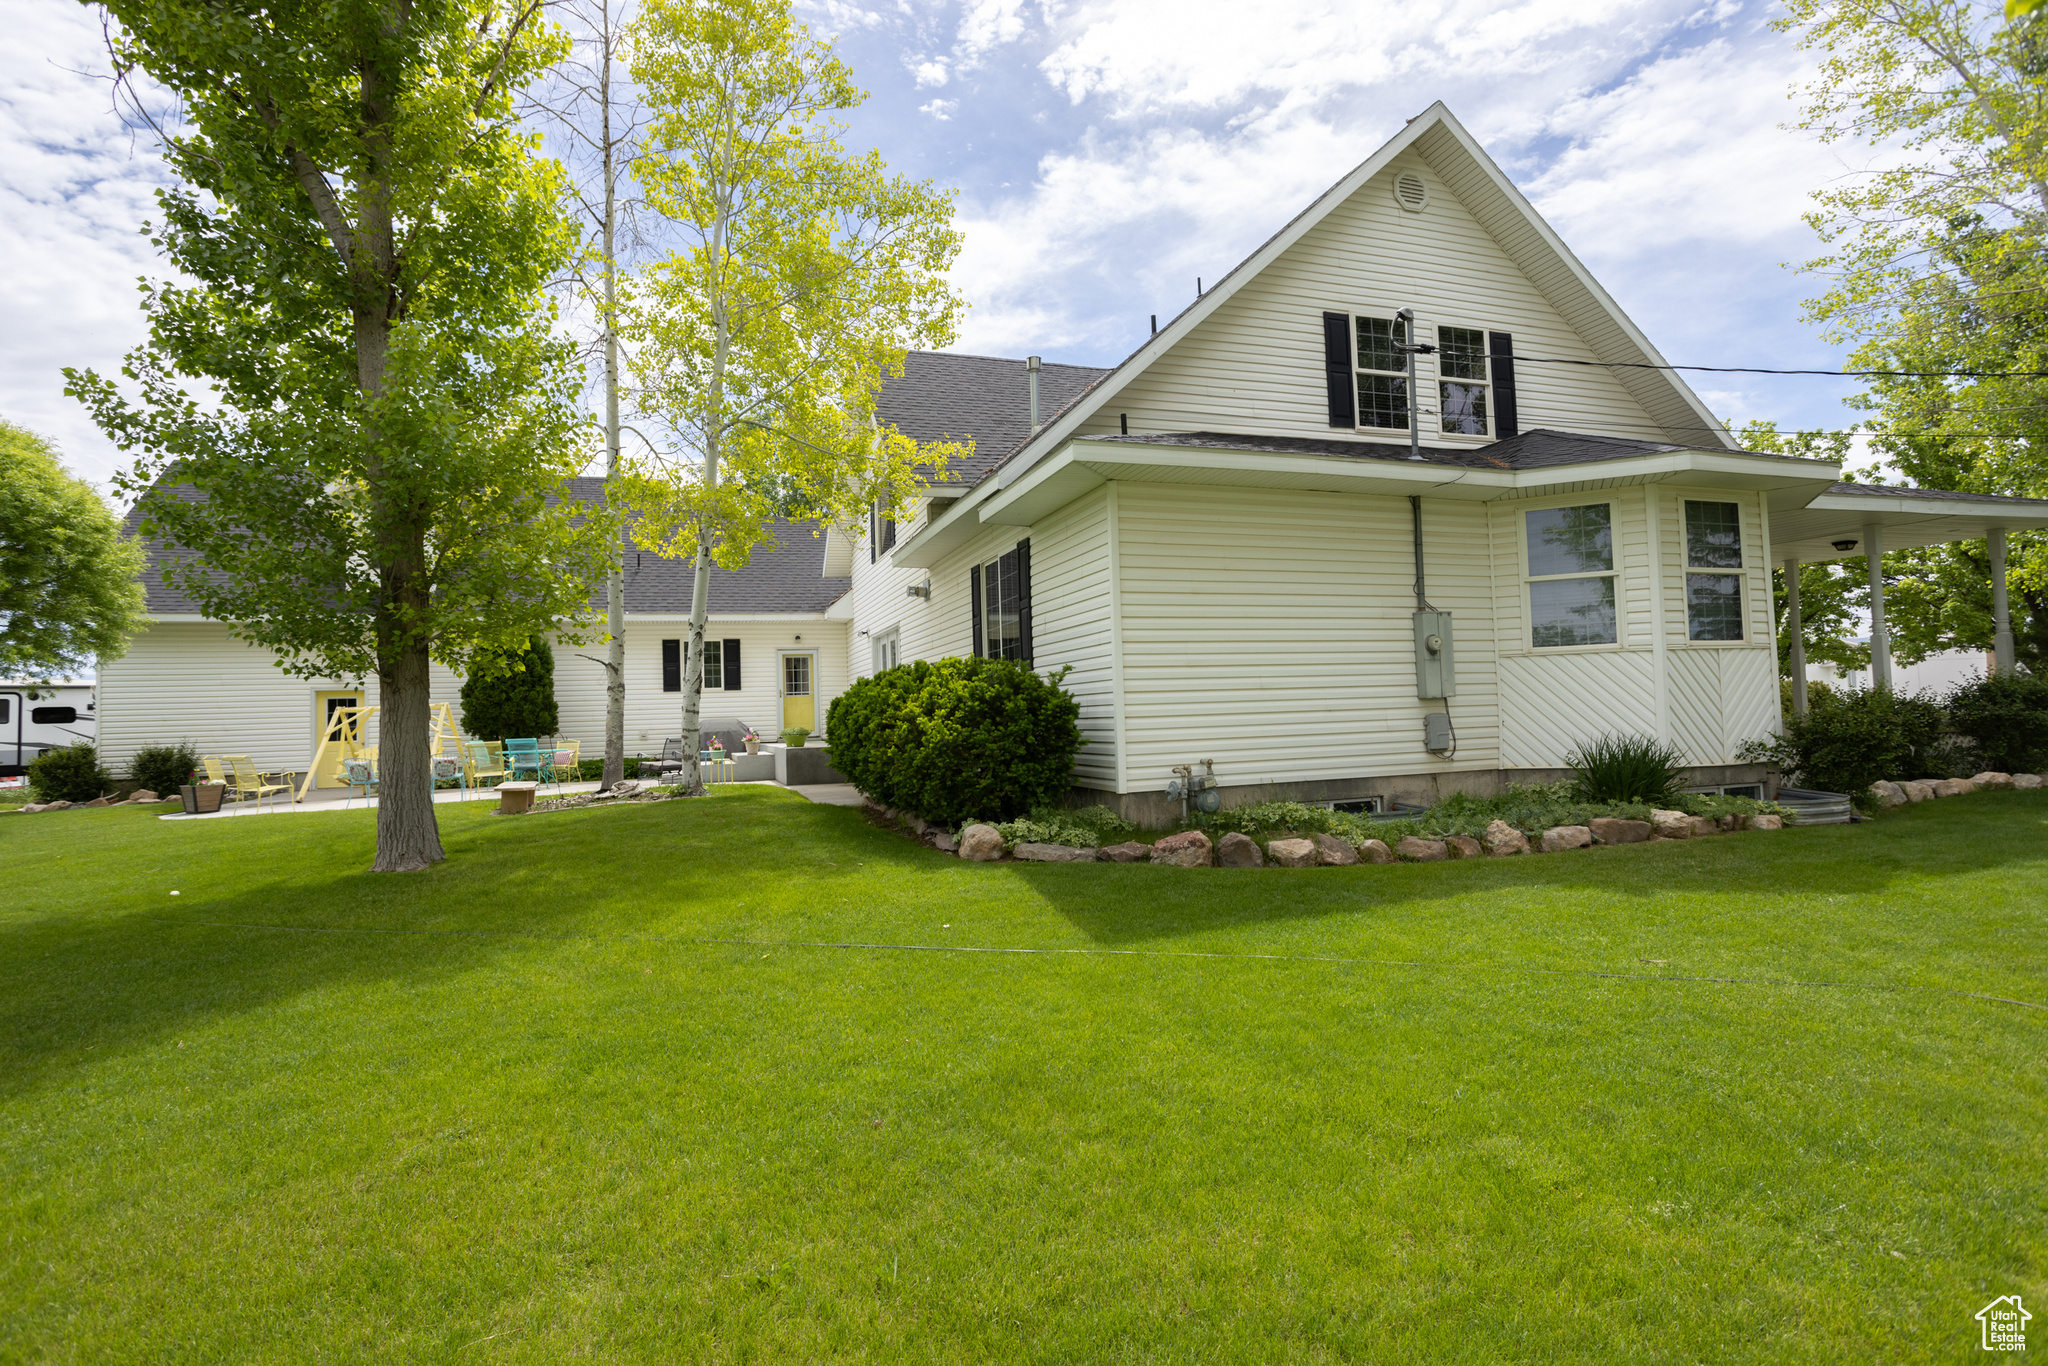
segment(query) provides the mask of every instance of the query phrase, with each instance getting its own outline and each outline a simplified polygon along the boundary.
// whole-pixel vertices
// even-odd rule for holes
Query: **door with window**
[[[359,719],[352,722],[342,714],[348,709],[361,708],[364,696],[360,690],[316,692],[316,730],[313,749],[316,754],[320,753],[322,741],[331,735],[336,738],[357,738],[354,732],[343,727],[361,724]],[[316,786],[323,788],[340,787],[346,785],[342,769],[343,749],[337,744],[328,748],[320,761],[320,770],[316,776]]]
[[[807,652],[786,652],[781,655],[782,676],[781,683],[783,729],[801,729],[815,733],[818,728],[814,690],[815,654]]]

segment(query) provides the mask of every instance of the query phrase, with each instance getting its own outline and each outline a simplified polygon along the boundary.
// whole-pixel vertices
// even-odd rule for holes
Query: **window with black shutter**
[[[723,647],[721,639],[706,639],[705,644],[705,667],[702,685],[704,689],[723,689],[725,685],[723,678]]]
[[[1349,313],[1324,312],[1323,323],[1329,426],[1350,428],[1356,425],[1350,331],[1351,323]]]
[[[722,679],[724,689],[730,691],[742,688],[741,673],[741,641],[737,638],[725,638],[722,643],[721,659]]]
[[[1515,370],[1511,334],[1500,332],[1488,332],[1488,342],[1491,364],[1495,418],[1495,436],[1503,439],[1515,436],[1519,433]]]
[[[976,653],[987,658],[1019,660],[1028,663],[1031,659],[1031,624],[1029,574],[1029,540],[977,567],[973,574],[976,599]]]

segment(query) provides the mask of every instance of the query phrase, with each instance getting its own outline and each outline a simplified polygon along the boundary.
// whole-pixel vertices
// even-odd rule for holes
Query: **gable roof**
[[[1521,470],[1585,464],[1694,449],[1676,444],[1534,428],[1481,447],[1419,447],[1423,462],[1468,468]],[[1091,443],[1154,445],[1410,461],[1410,448],[1407,442],[1200,432],[1129,435],[1103,435],[1078,438]],[[1751,453],[1762,458],[1788,458]]]
[[[888,379],[877,399],[878,417],[920,442],[973,437],[974,455],[950,468],[959,492],[976,484],[1031,435],[1028,367],[1024,360],[914,350],[906,355],[903,376]],[[1106,368],[1044,363],[1040,373],[1040,420],[1068,408],[1093,384],[1112,372]]]
[[[757,549],[744,571],[728,571],[713,565],[708,586],[709,612],[723,615],[769,615],[823,612],[851,588],[851,578],[824,575],[826,543],[820,522],[780,521],[772,525],[774,541]],[[691,563],[636,550],[626,549],[625,604],[628,614],[685,615],[690,609],[693,584]],[[204,610],[188,592],[165,582],[161,571],[169,560],[191,558],[178,547],[154,537],[143,539],[145,565],[142,577],[147,611],[153,615],[202,615]],[[594,502],[603,496],[602,478],[577,478],[567,481],[567,495],[580,502]],[[164,482],[152,487],[144,497],[173,497],[186,502],[203,501],[205,495],[191,485]],[[142,515],[141,498],[124,519],[123,532],[132,536],[138,533]],[[212,582],[226,583],[228,575],[214,566],[202,570]],[[602,592],[593,595],[592,607],[602,608]]]
[[[996,486],[1005,488],[1079,430],[1080,425],[1406,151],[1414,150],[1441,177],[1523,273],[1602,359],[1659,367],[1667,363],[1442,102],[1436,102],[1317,199],[1111,371],[1080,394],[996,466]],[[1613,373],[1674,442],[1683,448],[1734,449],[1735,443],[1712,413],[1673,370],[1667,369],[1615,369]]]

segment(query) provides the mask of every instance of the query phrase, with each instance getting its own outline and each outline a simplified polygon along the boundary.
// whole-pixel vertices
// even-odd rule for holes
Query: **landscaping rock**
[[[996,861],[1002,858],[1004,851],[1004,842],[1001,835],[994,827],[984,824],[971,824],[960,834],[958,856],[964,860],[982,862]]]
[[[1500,820],[1490,822],[1485,832],[1484,839],[1487,853],[1494,858],[1527,854],[1529,850],[1528,840],[1520,831]]]
[[[1550,828],[1544,832],[1541,842],[1542,851],[1546,853],[1589,847],[1593,841],[1592,831],[1585,825],[1569,825]]]
[[[1887,808],[1907,804],[1911,799],[1899,784],[1884,780],[1880,780],[1869,787],[1870,795],[1878,801],[1881,807]]]
[[[951,833],[941,830],[930,835],[931,847],[941,852],[950,853],[956,853],[958,848],[958,842]]]
[[[1317,845],[1311,840],[1302,838],[1271,840],[1266,849],[1267,858],[1277,866],[1297,868],[1317,866],[1319,861]]]
[[[105,796],[101,796],[84,803],[83,806],[88,807],[106,807],[112,805]]]
[[[1690,817],[1693,838],[1721,834],[1721,827],[1715,819],[1704,817]]]
[[[1775,814],[1758,814],[1748,818],[1749,824],[1748,828],[1755,830],[1781,830],[1784,826],[1783,817]]]
[[[2043,779],[2041,775],[2035,774],[2015,774],[2013,778],[2015,788],[2023,790],[2031,790],[2040,789],[2043,785]]]
[[[1448,836],[1444,841],[1452,856],[1459,859],[1478,858],[1485,856],[1485,849],[1478,839],[1465,836]]]
[[[153,790],[145,789],[137,789],[127,800],[130,804],[144,804],[155,803],[162,800]]]
[[[65,810],[72,806],[71,802],[63,800],[44,803],[30,803],[21,808],[25,814],[33,814],[43,812]]]
[[[1599,817],[1589,821],[1588,826],[1594,839],[1599,843],[1608,845],[1647,842],[1653,833],[1653,825],[1649,822],[1617,818]]]
[[[1971,780],[1979,790],[2009,790],[2015,787],[2014,775],[1993,771],[1977,773]]]
[[[1357,850],[1344,840],[1328,834],[1317,834],[1312,841],[1316,849],[1318,862],[1325,866],[1354,866],[1360,864],[1361,859]]]
[[[1748,828],[1749,817],[1744,815],[1730,815],[1719,818],[1718,825],[1722,832],[1727,833],[1739,832]]]
[[[1357,851],[1362,861],[1374,864],[1391,864],[1397,861],[1394,853],[1383,841],[1376,839],[1369,839],[1357,844]]]
[[[1416,861],[1446,861],[1450,856],[1449,848],[1444,841],[1408,836],[1401,839],[1396,847],[1396,851],[1400,858]]]
[[[1215,849],[1207,835],[1200,831],[1187,831],[1165,837],[1153,844],[1151,858],[1152,863],[1178,867],[1198,867],[1215,866]]]
[[[1941,779],[1934,783],[1937,797],[1948,797],[1965,795],[1975,790],[1975,785],[1967,780],[1955,779]]]
[[[1134,841],[1130,841],[1102,848],[1098,852],[1098,858],[1103,861],[1126,863],[1144,862],[1152,857],[1152,846]]]
[[[1939,795],[1935,790],[1935,780],[1911,780],[1898,785],[1910,801],[1916,803],[1932,799]]]
[[[1693,818],[1686,813],[1667,810],[1653,809],[1651,813],[1651,824],[1655,835],[1668,839],[1690,838],[1693,833]]]
[[[1094,847],[1080,848],[1069,846],[1027,842],[1018,845],[1014,851],[1015,857],[1021,861],[1044,863],[1094,862],[1097,858]]]
[[[1215,848],[1215,858],[1217,866],[1234,868],[1261,867],[1265,865],[1265,857],[1256,842],[1248,836],[1238,832],[1232,832],[1224,835]]]

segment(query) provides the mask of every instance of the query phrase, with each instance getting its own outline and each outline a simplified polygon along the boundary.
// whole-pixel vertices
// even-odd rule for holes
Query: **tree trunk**
[[[619,471],[620,441],[618,349],[616,326],[616,203],[617,169],[611,123],[610,84],[613,57],[611,26],[608,7],[605,11],[600,77],[601,133],[604,189],[603,262],[605,305],[605,422],[607,501]],[[624,542],[617,547],[618,563],[607,578],[607,695],[604,760],[601,783],[607,789],[623,779],[624,745]]]
[[[703,787],[699,756],[701,744],[701,702],[704,644],[708,610],[708,579],[711,560],[711,544],[708,530],[700,529],[694,571],[692,606],[685,673],[682,723],[685,761],[683,787],[691,795],[701,794]]]
[[[372,871],[416,871],[445,859],[433,806],[432,756],[428,744],[430,733],[430,659],[426,644],[409,636],[389,658],[379,658],[380,684],[377,849]]]

